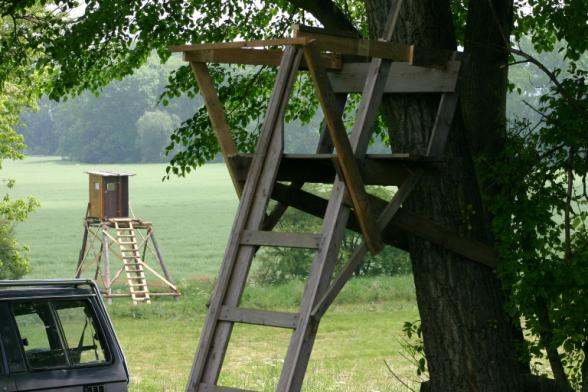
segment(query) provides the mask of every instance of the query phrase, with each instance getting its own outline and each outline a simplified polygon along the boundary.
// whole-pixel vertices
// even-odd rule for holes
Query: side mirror
[[[23,338],[21,341],[23,345],[23,346],[27,347],[29,344],[29,342],[27,338]]]

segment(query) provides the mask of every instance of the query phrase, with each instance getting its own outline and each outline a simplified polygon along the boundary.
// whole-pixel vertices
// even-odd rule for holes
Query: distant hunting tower
[[[79,278],[87,265],[91,264],[95,266],[94,277],[103,287],[103,295],[110,301],[116,297],[131,297],[135,304],[141,302],[150,303],[151,298],[157,296],[180,296],[179,291],[172,281],[160,252],[151,223],[132,216],[129,207],[129,177],[135,175],[130,173],[119,173],[103,171],[93,171],[89,173],[89,201],[84,223],[84,234],[75,276]],[[160,282],[157,286],[166,290],[152,293],[148,286],[147,273]],[[119,280],[125,280],[129,293],[114,293],[113,288]],[[150,255],[154,259],[157,269],[147,264],[146,259]],[[111,263],[112,256],[120,262],[114,269]]]

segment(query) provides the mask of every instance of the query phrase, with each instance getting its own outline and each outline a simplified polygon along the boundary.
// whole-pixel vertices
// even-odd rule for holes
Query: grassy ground
[[[14,196],[35,195],[43,206],[16,230],[19,240],[30,245],[31,278],[72,277],[81,243],[82,223],[88,196],[86,170],[96,169],[129,171],[137,174],[131,181],[130,199],[135,215],[154,223],[160,246],[172,275],[179,282],[183,295],[179,302],[163,298],[150,306],[133,306],[124,300],[115,302],[109,309],[130,366],[133,392],[179,391],[183,389],[195,350],[212,284],[221,260],[237,203],[226,169],[222,164],[207,165],[187,178],[161,182],[165,165],[81,165],[65,162],[55,158],[37,157],[21,162],[5,162],[2,176],[17,178],[16,189],[11,192]],[[404,380],[414,379],[414,366],[399,354],[402,322],[418,319],[411,277],[353,279],[338,298],[336,305],[328,312],[321,325],[306,377],[305,391],[403,391],[407,390],[386,370],[385,359]],[[276,383],[290,332],[268,328],[237,325],[229,351],[227,365],[221,376],[221,383],[269,392]],[[256,308],[295,311],[304,290],[303,282],[292,282],[283,286],[271,287],[248,286],[244,295],[244,306]]]
[[[418,318],[411,279],[406,277],[388,278],[353,279],[321,323],[307,373],[304,390],[308,392],[331,391],[404,391],[408,390],[390,374],[384,362],[388,362],[393,369],[404,381],[414,385],[414,366],[402,356],[401,329],[403,322]],[[161,300],[156,305],[136,307],[120,301],[109,307],[115,326],[128,359],[133,378],[130,390],[138,392],[181,391],[185,383],[203,321],[205,305],[211,284],[200,280],[191,283],[184,290],[184,296],[180,302]],[[226,364],[221,375],[221,384],[261,391],[273,391],[278,378],[290,334],[289,331],[253,326],[236,325],[229,349]],[[292,282],[285,286],[251,288],[242,306],[269,309],[291,310],[292,304],[296,303],[303,289],[303,282]]]

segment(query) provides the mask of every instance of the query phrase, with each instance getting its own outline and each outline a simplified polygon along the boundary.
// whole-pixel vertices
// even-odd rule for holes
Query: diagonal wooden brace
[[[383,243],[380,231],[370,207],[369,201],[354,153],[341,117],[336,115],[335,102],[335,95],[330,84],[326,71],[320,62],[320,52],[311,44],[304,46],[304,54],[321,106],[327,126],[337,153],[337,157],[347,191],[350,195],[355,213],[360,224],[361,230],[368,248],[372,254],[377,254],[383,249]]]

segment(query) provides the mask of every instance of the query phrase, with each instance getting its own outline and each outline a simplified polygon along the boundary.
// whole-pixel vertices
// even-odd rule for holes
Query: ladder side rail
[[[259,226],[265,213],[265,205],[259,206],[256,216],[251,216],[250,209],[254,205],[256,190],[266,155],[275,132],[284,98],[284,88],[292,78],[291,74],[295,64],[299,64],[301,57],[300,51],[294,47],[288,47],[285,52],[278,73],[262,131],[248,176],[241,196],[237,215],[235,219],[215,289],[211,299],[206,321],[202,330],[198,348],[189,378],[187,392],[196,392],[203,379],[203,375],[213,340],[220,335],[215,333],[217,325],[217,320],[227,292],[240,246],[240,234],[247,226],[249,219],[257,217]],[[209,384],[216,384],[222,358],[215,358],[215,364],[210,364],[206,379],[213,379]],[[229,322],[225,324],[221,335],[228,337],[231,331]],[[253,257],[252,247],[242,248],[247,253],[243,256]],[[271,189],[267,195],[268,200],[271,193]],[[225,347],[221,347],[221,351],[225,352]],[[276,172],[278,165],[274,165]]]
[[[300,391],[304,375],[318,326],[318,320],[310,316],[317,297],[324,289],[336,262],[350,212],[349,208],[345,205],[346,191],[344,183],[340,180],[335,180],[321,230],[323,241],[319,250],[315,255],[301,304],[298,323],[290,341],[277,389],[281,392]]]
[[[281,85],[281,101],[277,107],[277,115],[274,120],[274,129],[270,145],[265,155],[259,181],[255,189],[254,204],[244,230],[239,233],[240,247],[225,296],[224,305],[234,307],[238,306],[244,289],[253,257],[257,250],[257,246],[245,246],[242,242],[242,235],[247,230],[259,230],[263,224],[267,208],[276,179],[281,159],[283,155],[284,121],[283,121],[289,98],[302,57],[301,49],[296,49],[293,59],[283,71],[287,77],[286,82]],[[220,372],[233,326],[232,321],[218,324],[212,345],[213,349],[205,368],[203,376],[203,381],[208,383],[212,382],[216,383]]]
[[[301,389],[319,323],[319,319],[312,317],[312,311],[318,300],[328,287],[338,256],[350,213],[350,209],[344,203],[349,187],[337,175],[333,186],[333,190],[325,214],[325,218],[321,232],[324,236],[322,247],[317,253],[313,261],[309,278],[300,308],[299,322],[290,343],[277,390],[281,392],[297,392]],[[364,155],[367,149],[367,143],[363,144],[359,142],[363,137],[362,133],[368,133],[364,127],[354,127],[351,138],[352,144],[346,139],[352,150],[353,157],[357,154]],[[384,34],[391,35],[397,19],[402,0],[392,4]],[[311,60],[317,57],[311,45],[305,47],[305,53],[311,54],[306,60],[312,75],[314,66],[314,72],[321,71],[320,65]],[[334,144],[338,148],[335,132],[330,128]],[[323,109],[326,118],[328,114],[329,107]],[[381,243],[380,231],[377,226],[378,239]],[[320,91],[320,86],[315,79],[315,87]],[[365,241],[368,247],[370,238],[366,236]],[[324,87],[330,88],[328,78]],[[366,191],[361,183],[361,191]],[[336,154],[340,154],[344,151],[338,150]]]

